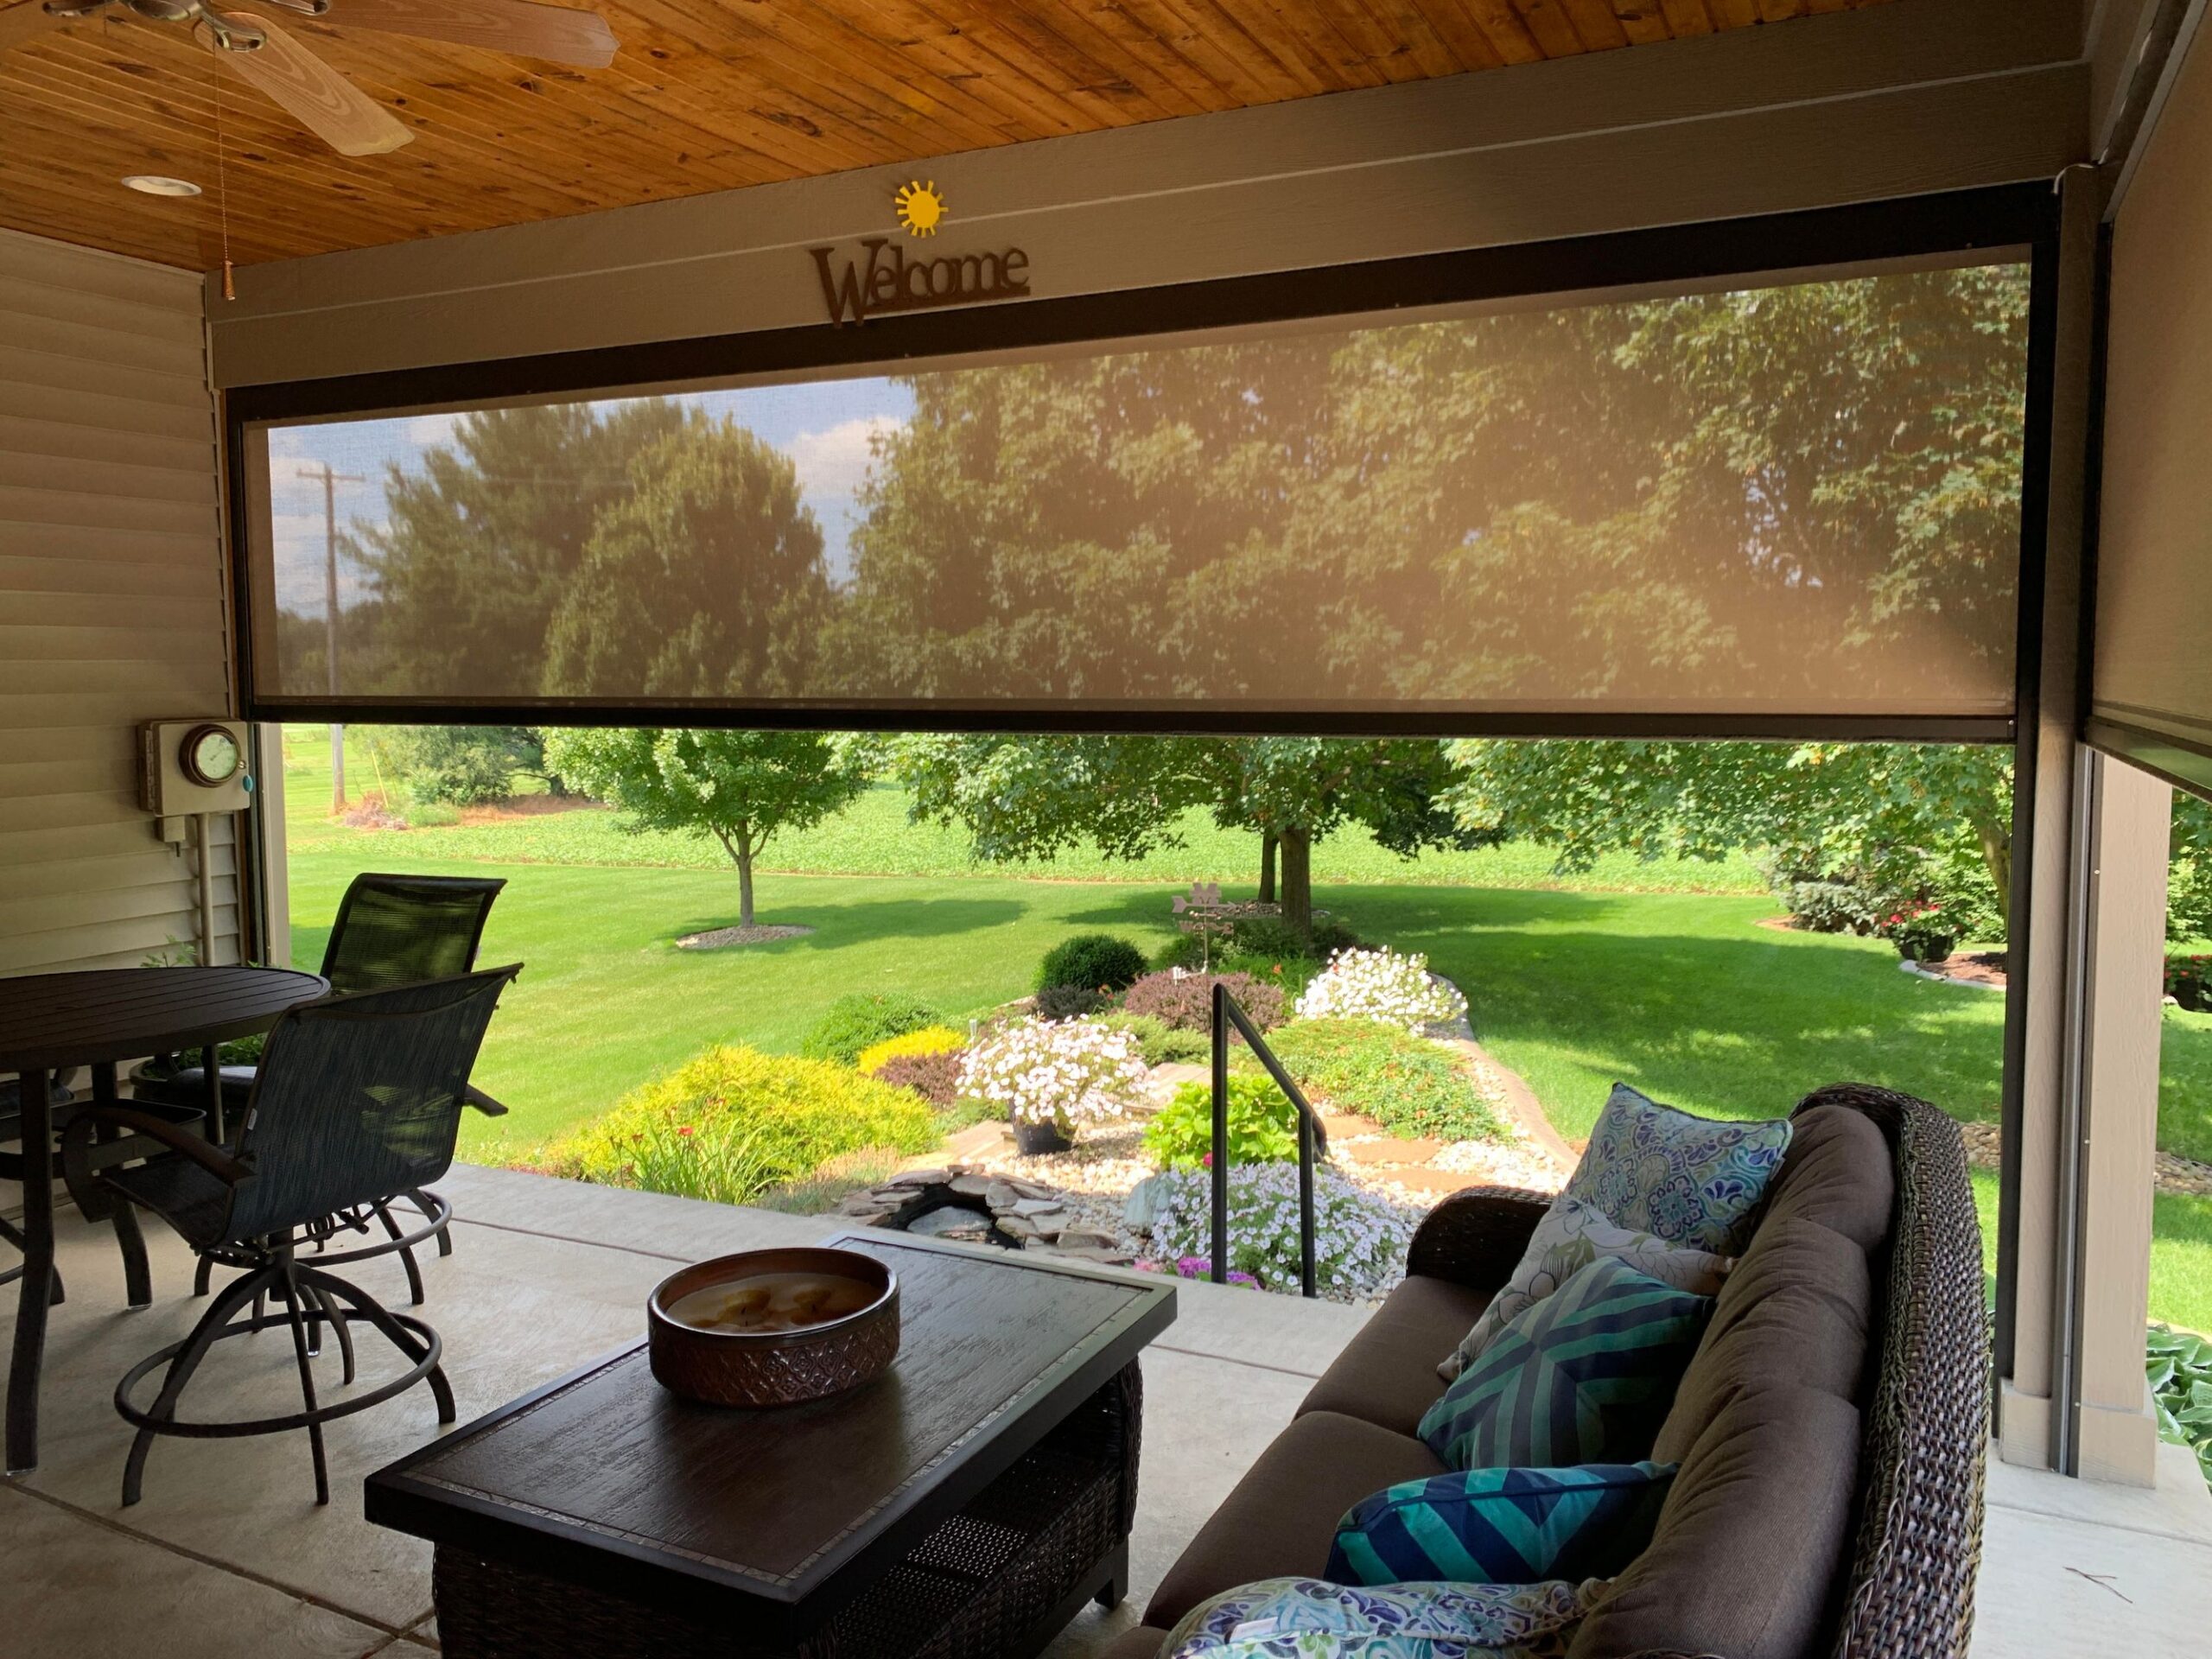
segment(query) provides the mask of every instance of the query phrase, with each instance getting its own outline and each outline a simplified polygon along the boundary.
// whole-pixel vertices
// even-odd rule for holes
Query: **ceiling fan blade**
[[[603,67],[612,61],[619,45],[607,22],[595,12],[522,0],[335,0],[321,21],[340,27],[358,27],[474,47],[587,67]]]
[[[0,9],[0,50],[62,29],[76,19],[54,16],[44,10],[43,0],[19,0],[16,3]]]
[[[265,35],[265,44],[252,51],[226,51],[217,46],[205,24],[194,25],[194,37],[234,73],[264,92],[341,155],[363,156],[386,153],[411,141],[413,134],[383,108],[315,56],[304,45],[264,19],[256,17],[251,25]]]

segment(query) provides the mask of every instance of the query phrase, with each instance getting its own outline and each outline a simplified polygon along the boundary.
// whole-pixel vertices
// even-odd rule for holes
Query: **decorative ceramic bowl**
[[[897,1353],[900,1340],[897,1277],[880,1260],[857,1251],[824,1247],[756,1250],[713,1259],[678,1270],[657,1287],[648,1302],[650,1364],[656,1380],[678,1395],[710,1404],[757,1408],[791,1404],[845,1391],[880,1374]]]

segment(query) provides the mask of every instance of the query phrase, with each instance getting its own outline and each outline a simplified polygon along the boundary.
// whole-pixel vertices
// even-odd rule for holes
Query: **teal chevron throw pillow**
[[[1446,1465],[1458,1470],[1561,1467],[1585,1464],[1631,1462],[1648,1456],[1709,1317],[1713,1300],[1675,1288],[1608,1256],[1576,1271],[1554,1294],[1511,1319],[1427,1412],[1419,1424],[1418,1435]]]
[[[1395,1485],[1361,1501],[1339,1521],[1325,1577],[1333,1581],[1366,1586],[1434,1580],[1495,1584],[1521,1584],[1612,1577],[1628,1567],[1649,1545],[1676,1465],[1643,1463],[1542,1469],[1484,1468]]]
[[[1625,1084],[1616,1083],[1580,1162],[1561,1195],[1594,1206],[1616,1226],[1651,1235],[1665,1242],[1730,1256],[1742,1254],[1767,1186],[1789,1145],[1793,1125],[1786,1119],[1745,1122],[1707,1120],[1651,1100]]]

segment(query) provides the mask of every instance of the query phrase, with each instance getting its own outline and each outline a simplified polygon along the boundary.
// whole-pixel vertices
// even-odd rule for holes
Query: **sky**
[[[276,584],[280,609],[319,617],[325,610],[326,526],[321,465],[366,481],[336,486],[337,528],[380,529],[385,522],[384,485],[391,466],[419,476],[428,452],[450,443],[461,414],[431,415],[272,428],[269,436]],[[887,378],[867,378],[677,395],[674,401],[731,418],[791,457],[804,500],[822,526],[831,579],[841,581],[851,571],[850,538],[856,524],[854,500],[868,469],[872,435],[901,428],[912,414],[912,393]],[[340,559],[340,609],[368,591],[365,577]],[[610,407],[622,400],[597,400],[593,407]]]

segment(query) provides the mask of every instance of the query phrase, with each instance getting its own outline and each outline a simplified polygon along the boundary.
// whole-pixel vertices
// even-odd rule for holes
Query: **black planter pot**
[[[1064,1134],[1053,1122],[1036,1122],[1016,1121],[1010,1126],[1017,1148],[1023,1155],[1038,1155],[1067,1151],[1073,1146],[1072,1138]]]

